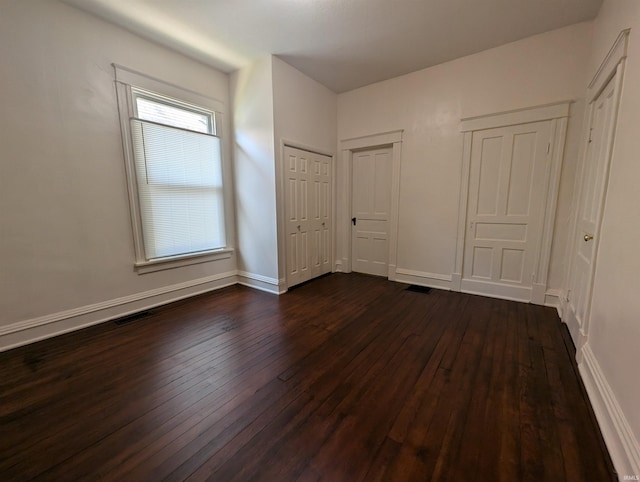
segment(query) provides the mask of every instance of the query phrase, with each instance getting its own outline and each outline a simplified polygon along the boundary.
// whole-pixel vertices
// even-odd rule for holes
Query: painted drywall
[[[283,183],[282,148],[285,142],[289,144],[334,156],[337,143],[336,121],[337,117],[337,94],[310,78],[277,57],[272,56],[274,126],[276,169],[278,209],[279,224],[279,242],[280,277],[284,278],[286,274],[285,229],[284,208],[285,196]]]
[[[0,118],[0,254],[0,329],[36,318],[178,285],[189,284],[197,280],[236,270],[235,256],[225,260],[139,275],[134,270],[134,249],[112,63],[117,63],[229,104],[229,84],[227,75],[147,41],[65,4],[47,0],[8,0],[0,2],[0,88],[3,100]],[[229,115],[224,115],[223,132],[230,133]],[[225,140],[226,157],[231,156],[229,136]],[[230,243],[234,244],[234,227],[230,224]],[[73,329],[73,321],[64,328]]]
[[[249,274],[270,279],[277,284],[278,276],[278,246],[276,204],[276,182],[274,138],[274,106],[271,56],[266,56],[232,74],[230,80],[233,113],[234,141],[234,169],[236,204],[236,216],[239,256],[238,262],[240,270]]]
[[[273,70],[274,112],[276,138],[278,142],[283,139],[311,148],[317,149],[327,153],[335,153],[337,134],[336,128],[337,110],[337,95],[326,87],[302,73],[274,55],[272,58]]]
[[[424,277],[450,278],[454,269],[458,205],[462,158],[462,136],[460,132],[460,118],[475,116],[569,100],[579,100],[584,97],[584,82],[590,50],[591,23],[583,23],[539,35],[390,80],[338,95],[338,140],[404,129],[400,183],[399,218],[397,268],[421,273]],[[573,108],[563,170],[572,175],[579,147],[580,129],[583,115],[583,104],[579,102]],[[564,258],[564,243],[561,249],[552,249],[549,288],[561,288]],[[573,187],[573,175],[562,178],[559,199],[559,220],[567,218]],[[563,241],[566,237],[566,225],[556,223],[555,239]]]
[[[283,141],[333,154],[336,142],[337,95],[271,54],[232,74],[230,79],[235,140],[234,149],[234,168],[236,199],[236,216],[239,252],[238,257],[239,271],[259,279],[268,279],[272,286],[260,286],[271,291],[280,291],[284,290],[285,262],[284,221],[279,213],[283,212],[284,206],[281,163]]]
[[[640,122],[640,3],[635,0],[606,0],[594,24],[594,46],[590,74],[585,84],[589,81],[622,29],[631,28],[618,121],[596,264],[588,342],[610,389],[621,409],[635,438],[636,461],[640,466],[640,454],[638,443],[640,439],[640,381],[638,374],[640,363],[640,256],[638,249],[640,225],[637,221],[640,204],[640,191],[637,184],[640,179],[640,137],[637,130]]]

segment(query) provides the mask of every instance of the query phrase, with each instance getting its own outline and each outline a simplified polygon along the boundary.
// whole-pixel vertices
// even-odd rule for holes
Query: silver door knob
[[[583,238],[585,242],[587,242],[593,239],[593,235],[587,234],[585,234]]]

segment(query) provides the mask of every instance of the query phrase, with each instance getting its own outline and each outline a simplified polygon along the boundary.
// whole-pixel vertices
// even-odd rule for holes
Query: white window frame
[[[182,109],[182,110],[209,117],[210,121],[209,129],[206,133],[217,136],[216,114],[214,111],[186,103],[178,99],[170,98],[164,95],[155,92],[151,92],[137,87],[131,86],[133,116],[141,120],[146,120],[151,122],[160,123],[149,119],[142,119],[138,113],[137,99],[139,98],[159,104]],[[182,128],[179,125],[173,127]]]
[[[130,208],[135,255],[134,267],[137,273],[141,274],[195,264],[232,258],[234,250],[229,240],[232,229],[230,221],[232,200],[226,175],[229,171],[229,161],[225,153],[225,144],[222,133],[222,117],[224,113],[224,103],[189,90],[164,82],[119,65],[113,64],[121,129]],[[138,117],[135,96],[146,93],[156,98],[165,98],[169,105],[183,106],[188,110],[213,113],[212,120],[213,133],[221,139],[222,155],[223,198],[225,218],[224,223],[227,235],[226,246],[222,248],[203,252],[172,256],[164,258],[147,259],[144,246],[141,211],[139,202],[133,146],[130,123],[130,119]]]

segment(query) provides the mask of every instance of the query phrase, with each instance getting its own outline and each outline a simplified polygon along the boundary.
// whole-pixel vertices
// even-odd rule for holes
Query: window
[[[122,84],[118,86],[121,119],[127,163],[138,272],[147,272],[230,256],[225,234],[225,194],[223,186],[223,167],[222,144],[216,128],[216,111],[128,84]],[[126,118],[121,114],[126,105]]]

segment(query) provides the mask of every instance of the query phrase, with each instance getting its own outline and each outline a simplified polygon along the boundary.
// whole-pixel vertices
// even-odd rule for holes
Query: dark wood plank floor
[[[572,343],[553,309],[436,290],[428,294],[405,291],[406,285],[360,275],[335,274],[313,281],[280,297],[237,286],[160,308],[148,316],[120,325],[111,322],[0,354],[0,480],[131,480],[404,481],[615,481],[613,470],[577,374]]]

